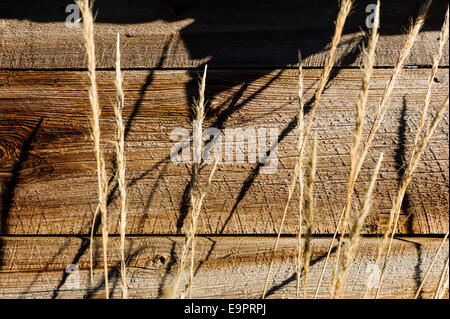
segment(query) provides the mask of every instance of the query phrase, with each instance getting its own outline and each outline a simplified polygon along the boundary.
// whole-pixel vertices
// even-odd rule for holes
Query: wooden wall
[[[296,144],[295,127],[297,77],[296,64],[298,48],[304,56],[305,98],[311,102],[326,57],[337,11],[337,1],[226,1],[220,2],[184,0],[160,1],[97,1],[96,36],[99,93],[102,110],[102,133],[106,141],[114,139],[114,104],[113,69],[116,33],[120,31],[125,95],[127,176],[129,195],[128,214],[130,293],[131,297],[157,297],[176,266],[176,259],[187,225],[188,202],[186,198],[190,177],[190,164],[173,164],[169,156],[171,147],[170,132],[177,127],[191,128],[189,109],[197,90],[198,77],[204,64],[208,63],[206,90],[209,109],[207,126],[225,128],[267,127],[279,129],[278,168],[274,174],[261,174],[261,164],[220,164],[207,195],[199,223],[198,271],[194,296],[205,298],[258,297],[262,290],[269,257],[286,199],[288,182],[293,171]],[[0,5],[0,184],[1,190],[0,251],[0,297],[15,298],[103,297],[101,257],[96,258],[95,283],[89,283],[88,238],[96,205],[95,164],[89,130],[88,81],[81,29],[65,25],[67,0],[16,1],[4,0]],[[345,296],[359,298],[364,288],[366,271],[374,257],[378,236],[384,232],[391,203],[399,182],[401,169],[410,152],[447,3],[443,1],[434,1],[426,24],[400,76],[388,104],[389,110],[370,151],[357,184],[357,200],[363,192],[381,150],[385,156],[363,240],[351,270]],[[349,166],[349,151],[354,124],[354,107],[360,84],[361,47],[364,43],[366,6],[371,1],[357,1],[337,53],[337,63],[316,114],[312,131],[318,133],[318,156],[314,253],[308,292],[313,293],[330,238],[334,231],[343,203]],[[449,230],[449,118],[447,113],[429,144],[408,190],[401,216],[400,237],[395,241],[383,297],[408,298],[414,294],[443,236]],[[367,119],[371,120],[404,41],[404,29],[419,10],[419,2],[382,1],[380,35],[376,65],[369,92]],[[295,200],[288,214],[279,252],[276,259],[270,297],[293,298],[295,290],[295,235],[298,231]],[[431,112],[435,111],[449,93],[449,54],[447,45],[432,89]],[[112,295],[119,296],[117,243],[114,237],[110,242]],[[446,244],[425,286],[423,297],[429,297],[435,288],[448,248]],[[68,288],[65,270],[72,263],[80,268],[81,288]],[[118,206],[115,192],[110,192],[111,236],[118,235]],[[114,149],[110,142],[103,145],[111,169]],[[100,246],[95,241],[95,254],[100,256]],[[328,297],[324,286],[322,297]]]

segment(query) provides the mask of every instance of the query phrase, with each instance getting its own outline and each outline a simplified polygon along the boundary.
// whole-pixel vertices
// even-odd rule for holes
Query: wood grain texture
[[[0,174],[2,201],[1,234],[88,234],[96,206],[95,164],[88,127],[88,80],[85,72],[71,71],[0,71]],[[294,132],[296,108],[295,102],[297,72],[293,70],[225,70],[208,72],[206,87],[210,110],[206,125],[219,128],[278,128],[278,168],[274,174],[261,174],[261,165],[248,163],[222,163],[215,174],[199,220],[198,232],[206,234],[271,234],[277,231],[286,196],[287,185],[294,168],[296,137]],[[129,196],[127,232],[131,234],[173,234],[185,231],[188,208],[185,196],[190,178],[190,164],[174,164],[168,157],[174,142],[170,140],[170,132],[177,127],[190,128],[189,106],[196,94],[198,73],[183,71],[125,71],[124,76],[125,100],[124,117],[128,124],[126,139],[127,173]],[[354,123],[354,106],[360,83],[360,70],[346,69],[335,74],[324,94],[318,109],[312,130],[318,134],[318,163],[316,189],[316,216],[314,232],[318,234],[333,233],[343,204],[349,166],[349,149]],[[357,186],[357,198],[361,199],[380,150],[386,154],[375,193],[373,208],[367,220],[367,233],[381,233],[386,224],[391,203],[400,179],[399,171],[410,151],[425,94],[428,69],[410,69],[402,72],[389,103],[389,109],[362,170]],[[449,118],[447,113],[426,150],[408,191],[401,217],[400,233],[444,233],[448,231],[449,168],[448,137]],[[103,71],[98,73],[100,101],[102,108],[102,132],[105,140],[113,140],[115,127],[112,107],[114,95],[113,72]],[[373,113],[392,70],[379,69],[374,72],[368,99],[368,121],[373,118]],[[448,69],[440,69],[433,85],[431,112],[440,105],[448,93]],[[304,71],[307,102],[311,99],[321,71],[310,69]],[[296,204],[294,199],[283,233],[297,233]],[[117,233],[118,210],[114,192],[110,199],[111,232]],[[105,142],[104,147],[110,169],[114,147]],[[209,171],[207,167],[202,174],[206,176]]]
[[[97,238],[94,244],[95,267],[94,272],[94,283],[90,287],[89,278],[89,254],[87,250],[89,239],[72,237],[60,238],[0,238],[3,244],[1,250],[3,255],[0,270],[0,298],[98,298],[104,296],[104,289],[102,284],[101,241]],[[195,258],[197,262],[197,270],[193,292],[193,298],[259,298],[261,293],[275,237],[204,237],[198,239]],[[131,298],[155,298],[159,296],[162,288],[169,283],[177,267],[176,260],[183,243],[183,237],[142,237],[127,239],[128,254],[129,293]],[[411,298],[419,285],[442,239],[401,238],[394,241],[392,254],[387,267],[381,298]],[[296,238],[281,238],[280,248],[276,255],[268,298],[295,298],[295,272]],[[368,275],[368,269],[375,257],[378,238],[364,238],[356,252],[354,261],[350,267],[345,292],[345,298],[360,298],[363,293]],[[308,278],[307,288],[308,296],[312,297],[330,240],[316,238],[312,242],[314,252]],[[112,297],[120,297],[119,273],[117,266],[120,261],[118,238],[110,238],[109,250],[110,284]],[[440,253],[424,287],[422,298],[429,298],[438,284],[440,272],[444,264],[448,249],[448,243]],[[76,278],[66,272],[68,265],[76,265],[79,270],[79,288],[71,286]],[[320,297],[326,297],[331,270],[331,265],[326,271]],[[182,287],[188,277],[184,277]]]
[[[302,51],[305,67],[323,67],[327,54],[327,47],[332,36],[339,2],[330,0],[304,1],[289,0],[282,3],[269,0],[257,1],[219,1],[166,0],[140,1],[100,0],[95,2],[96,20],[96,40],[98,68],[113,68],[116,32],[120,32],[122,36],[122,68],[190,68],[200,66],[207,62],[210,67],[226,68],[247,67],[259,67],[280,68],[297,64],[297,49]],[[81,33],[81,29],[67,27],[65,22],[71,11],[65,12],[67,3],[55,0],[26,1],[3,0],[0,6],[3,18],[0,22],[0,69],[24,69],[87,68]],[[411,2],[406,5],[400,0],[381,2],[381,24],[376,66],[393,66],[404,42],[404,30],[408,27],[410,19],[416,16],[420,7],[420,2]],[[337,67],[359,66],[361,62],[360,48],[364,41],[362,31],[366,31],[367,5],[375,2],[371,0],[357,1],[347,23],[341,43],[337,51]],[[448,2],[435,0],[423,31],[405,64],[418,65],[430,65],[437,48],[439,34]],[[441,63],[445,66],[449,65],[448,47],[446,45]]]

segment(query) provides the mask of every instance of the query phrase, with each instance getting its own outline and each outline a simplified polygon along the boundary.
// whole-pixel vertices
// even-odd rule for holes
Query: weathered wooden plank
[[[85,72],[49,71],[0,71],[0,176],[2,195],[2,234],[88,234],[97,202],[95,164],[88,127],[89,103],[87,97],[88,80]],[[205,126],[220,128],[277,128],[279,141],[277,170],[272,174],[262,174],[263,165],[248,163],[221,163],[210,187],[199,222],[199,233],[267,234],[276,232],[286,199],[287,186],[294,167],[296,137],[294,132],[296,108],[294,101],[297,75],[296,70],[275,70],[267,75],[265,71],[212,71],[208,73],[206,94],[209,99],[210,113]],[[126,141],[128,192],[128,232],[135,234],[172,234],[184,231],[188,202],[184,196],[189,184],[190,164],[172,162],[169,155],[174,142],[170,140],[171,130],[181,127],[190,130],[189,104],[196,91],[197,73],[182,71],[129,71],[124,73],[126,104],[124,115],[129,125]],[[343,204],[349,166],[349,149],[354,123],[354,105],[360,82],[360,70],[341,70],[327,88],[317,111],[312,131],[318,134],[318,173],[316,185],[316,206],[315,233],[333,233]],[[362,170],[357,186],[358,199],[362,196],[380,150],[386,154],[374,197],[373,209],[367,220],[367,233],[381,233],[386,225],[390,206],[398,184],[403,158],[409,154],[425,92],[428,69],[417,69],[403,71],[389,103],[389,110]],[[444,233],[448,231],[449,168],[448,163],[448,112],[426,150],[409,189],[401,217],[400,233]],[[114,140],[115,125],[112,108],[114,93],[112,72],[102,71],[98,75],[102,115],[102,130],[105,140]],[[368,103],[368,121],[373,117],[373,113],[391,71],[381,69],[374,72]],[[448,69],[439,70],[433,89],[431,111],[441,104],[448,91]],[[321,70],[305,70],[305,100],[312,98]],[[297,233],[296,200],[294,200],[283,233]],[[117,232],[118,214],[116,197],[112,196],[110,207],[112,232]],[[114,148],[110,143],[104,143],[109,168]]]
[[[0,298],[84,298],[101,297],[105,294],[102,283],[101,240],[97,238],[94,244],[94,282],[91,287],[89,280],[89,265],[88,238],[53,238],[20,237],[16,238],[1,238]],[[275,237],[243,237],[221,237],[199,238],[195,255],[197,272],[195,278],[193,298],[260,298]],[[128,239],[128,263],[129,293],[131,298],[154,298],[159,296],[163,287],[171,282],[172,277],[177,270],[177,259],[184,240],[182,237],[141,237]],[[391,257],[388,263],[381,296],[385,298],[412,298],[423,277],[442,239],[401,238],[394,241]],[[282,238],[275,260],[268,298],[295,298],[296,247],[297,243],[296,238]],[[354,260],[350,268],[345,293],[346,298],[360,298],[363,294],[379,241],[375,238],[364,238],[356,252]],[[329,243],[329,239],[316,239],[312,243],[314,251],[307,284],[307,291],[309,298],[313,295]],[[120,285],[117,265],[120,261],[118,237],[110,238],[109,251],[110,285],[113,297],[120,297]],[[430,298],[435,289],[448,251],[448,245],[444,245],[424,287],[422,298]],[[326,271],[320,297],[327,297],[332,265]],[[66,269],[78,269],[78,274],[65,275]],[[184,277],[179,293],[181,293],[187,278]]]
[[[278,67],[292,66],[297,63],[297,49],[302,50],[305,66],[323,67],[327,52],[327,46],[331,38],[338,9],[338,2],[326,0],[310,1],[285,1],[281,3],[269,0],[259,1],[222,1],[218,2],[182,0],[166,1],[100,1],[95,1],[96,21],[97,59],[98,67],[109,68],[113,67],[116,33],[122,33],[123,68],[188,68],[201,66],[206,62],[212,67]],[[4,0],[0,5],[2,15],[0,31],[0,68],[6,69],[19,68],[25,69],[86,68],[86,63],[80,28],[67,28],[65,21],[72,11],[64,12],[68,3],[53,0],[29,1]],[[405,39],[403,35],[411,17],[416,17],[421,2],[382,1],[380,37],[377,53],[376,66],[393,66]],[[361,60],[360,49],[363,40],[361,30],[367,30],[366,20],[370,12],[366,12],[367,5],[374,4],[372,0],[357,1],[344,31],[344,36],[337,52],[337,66],[359,66]],[[447,2],[436,0],[431,8],[427,23],[406,64],[419,65],[430,65],[434,56]],[[448,66],[449,57],[447,45],[441,64]]]

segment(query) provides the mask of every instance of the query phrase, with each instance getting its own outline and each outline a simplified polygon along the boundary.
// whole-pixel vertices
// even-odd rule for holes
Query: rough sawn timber
[[[81,71],[0,71],[0,176],[3,198],[2,233],[10,234],[88,234],[96,204],[96,185],[95,164],[88,126],[89,103],[87,91],[88,81],[86,73]],[[275,174],[262,174],[258,164],[244,163],[222,163],[213,178],[198,225],[198,232],[206,234],[268,234],[276,232],[285,202],[288,182],[293,171],[296,145],[295,127],[297,70],[274,70],[268,74],[258,70],[213,70],[208,73],[206,88],[210,111],[205,127],[230,128],[278,128],[278,165]],[[175,142],[170,140],[170,132],[176,128],[191,129],[189,106],[197,90],[197,71],[124,71],[125,103],[124,115],[129,127],[126,138],[127,175],[129,195],[127,233],[132,234],[176,234],[184,231],[187,206],[185,195],[190,179],[190,164],[173,164],[168,155]],[[354,107],[360,84],[360,70],[344,68],[337,73],[325,91],[317,112],[312,130],[318,134],[318,173],[316,185],[316,216],[314,232],[318,234],[333,234],[343,203],[349,166],[349,147],[354,126]],[[363,167],[357,186],[357,198],[362,197],[380,151],[386,154],[377,184],[372,211],[367,220],[367,233],[381,233],[386,224],[391,203],[397,189],[401,168],[411,149],[417,123],[423,103],[429,69],[410,69],[402,72],[388,104],[389,110]],[[425,151],[408,191],[401,217],[400,233],[446,233],[448,229],[449,168],[448,137],[449,116],[447,112]],[[98,72],[102,120],[102,132],[106,141],[113,141],[115,126],[112,108],[114,93],[112,71]],[[367,119],[369,125],[384,87],[391,73],[391,69],[376,69],[370,87]],[[431,107],[432,115],[448,94],[448,69],[440,69],[433,87]],[[307,69],[305,73],[306,102],[312,98],[321,70]],[[294,200],[283,233],[297,233],[296,200]],[[118,212],[116,198],[112,195],[110,204],[111,232],[117,233]],[[110,167],[114,148],[110,142],[103,145]],[[210,168],[206,167],[203,172],[206,177]]]
[[[103,298],[104,294],[101,254],[101,239],[97,237],[94,243],[94,283],[90,284],[89,267],[89,238],[67,237],[14,237],[1,237],[3,255],[0,270],[0,298]],[[198,237],[195,257],[197,270],[193,290],[193,298],[260,298],[275,237],[219,237]],[[130,298],[154,298],[160,296],[162,289],[170,283],[177,268],[176,260],[183,243],[183,237],[156,237],[134,237],[127,239],[127,253],[129,292]],[[405,237],[394,240],[380,297],[385,298],[412,298],[441,242],[442,238],[412,238]],[[295,298],[296,276],[296,256],[297,238],[281,238],[279,249],[276,255],[267,298]],[[345,298],[361,298],[375,257],[379,238],[363,238],[355,253],[355,258],[349,270],[345,291]],[[329,239],[315,238],[312,242],[314,250],[311,267],[308,275],[307,292],[309,299],[313,296],[329,243]],[[120,298],[119,265],[120,261],[119,238],[110,238],[108,249],[111,295]],[[439,254],[426,282],[421,297],[426,298],[432,297],[438,283],[441,270],[448,252],[448,241]],[[319,298],[327,297],[332,266],[328,264]],[[178,294],[182,293],[189,273],[185,274]],[[72,268],[80,272],[70,274],[65,271]]]

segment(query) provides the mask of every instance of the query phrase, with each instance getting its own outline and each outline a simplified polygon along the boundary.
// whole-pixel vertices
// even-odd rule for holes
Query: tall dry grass
[[[193,126],[193,157],[194,161],[193,166],[193,175],[190,192],[191,217],[190,224],[191,229],[189,233],[190,238],[187,239],[190,241],[191,259],[189,277],[189,298],[192,298],[192,290],[194,279],[194,262],[196,238],[195,235],[197,231],[197,224],[201,209],[203,199],[206,193],[206,190],[202,191],[199,184],[200,166],[202,162],[203,146],[203,123],[206,115],[205,106],[205,91],[206,81],[207,65],[205,65],[204,72],[199,87],[199,97],[198,101],[195,101],[192,109],[195,120]],[[212,173],[214,175],[215,165]],[[210,181],[211,175],[208,181]]]
[[[374,24],[370,34],[367,50],[363,50],[363,64],[361,86],[359,96],[356,103],[355,114],[355,126],[350,154],[350,169],[347,186],[347,192],[342,215],[342,232],[344,235],[347,229],[349,216],[352,204],[352,200],[355,188],[355,184],[361,168],[358,164],[365,160],[365,154],[361,154],[361,147],[362,135],[365,122],[366,107],[369,90],[369,86],[375,62],[375,52],[378,40],[379,17],[380,5],[378,1],[374,19]],[[337,250],[336,256],[335,268],[333,274],[331,295],[335,294],[333,290],[341,284],[336,282],[340,255],[344,237],[341,235]],[[345,269],[340,272],[345,275]]]
[[[416,299],[418,298],[427,279],[438,257],[441,250],[445,244],[449,235],[449,232],[447,232],[442,241],[433,258],[423,278],[421,283],[418,288],[414,298]]]
[[[418,143],[425,123],[426,117],[431,99],[431,90],[439,65],[449,34],[449,9],[447,6],[447,9],[442,27],[440,32],[438,49],[433,59],[433,64],[428,78],[426,94],[422,113],[419,122],[414,141],[414,145]]]
[[[314,102],[310,111],[310,115],[308,123],[302,132],[303,138],[299,137],[299,144],[293,177],[289,185],[287,199],[284,208],[278,231],[277,236],[271,256],[271,261],[268,269],[262,294],[262,298],[264,299],[266,294],[273,264],[275,254],[278,248],[279,243],[286,216],[299,174],[303,159],[303,155],[307,139],[313,123],[314,115],[321,98],[324,89],[327,83],[333,66],[335,61],[335,53],[341,37],[345,22],[351,10],[353,1],[351,0],[342,0],[335,26],[334,34],[331,42],[331,46],[324,66],[314,98]]]
[[[440,279],[434,295],[434,299],[443,299],[444,296],[449,286],[449,254],[447,254],[446,262],[445,263],[443,268],[441,272]]]
[[[419,16],[411,26],[407,34],[405,43],[400,53],[397,61],[394,67],[393,73],[384,89],[382,97],[377,107],[375,116],[368,136],[361,151],[355,166],[354,171],[359,172],[377,132],[380,125],[387,111],[386,105],[392,93],[394,86],[406,60],[410,53],[413,46],[424,23],[426,15],[431,4],[431,0],[428,0],[422,7],[419,13]],[[343,210],[339,218],[337,226],[329,247],[327,255],[317,284],[314,298],[317,298],[326,267],[330,258],[337,235],[341,231],[343,235],[347,230],[342,228],[345,215],[345,210]],[[340,252],[342,242],[339,242],[335,261],[333,271],[331,286],[331,294],[332,296],[335,283],[337,265],[339,264]],[[359,174],[356,174],[353,178],[356,180]]]
[[[300,296],[300,283],[301,265],[302,249],[301,251],[302,243],[302,225],[303,195],[304,191],[303,172],[303,162],[300,158],[298,180],[299,185],[298,212],[298,224],[297,247],[296,272],[296,298],[298,299]],[[302,149],[301,148],[301,144],[303,140],[304,120],[303,81],[303,72],[302,59],[300,49],[298,52],[298,97],[297,116],[297,122],[298,150]]]
[[[91,110],[90,120],[92,137],[94,144],[94,150],[97,167],[98,201],[99,209],[101,213],[102,227],[103,260],[104,266],[105,288],[106,299],[109,299],[108,271],[108,255],[107,251],[108,245],[108,216],[107,205],[108,183],[103,154],[101,148],[100,115],[101,111],[99,103],[96,75],[95,45],[94,40],[94,20],[92,14],[92,8],[88,0],[75,0],[80,10],[83,20],[82,27],[84,42],[88,63],[88,75],[90,80],[89,95]]]
[[[449,106],[449,99],[448,95],[426,131],[424,135],[417,143],[414,147],[413,151],[400,183],[400,186],[398,190],[391,209],[389,225],[393,224],[391,231],[387,232],[388,236],[383,241],[382,245],[386,244],[385,240],[389,240],[389,242],[383,263],[379,280],[379,284],[375,296],[377,298],[381,290],[383,281],[388,259],[390,254],[395,233],[396,233],[401,210],[401,206],[408,186],[413,177],[413,174],[420,161],[420,158],[429,140],[432,136],[440,121],[443,117]]]
[[[441,31],[438,50],[434,58],[433,64],[428,81],[425,99],[415,137],[412,154],[403,175],[397,195],[393,203],[391,210],[388,226],[382,241],[377,251],[376,264],[379,261],[388,241],[389,244],[383,265],[380,278],[380,284],[374,297],[378,297],[381,290],[382,282],[394,235],[397,229],[398,225],[402,202],[415,168],[420,160],[421,154],[429,139],[433,133],[432,125],[424,132],[423,128],[427,116],[431,94],[431,89],[434,77],[437,71],[438,65],[441,58],[444,46],[449,33],[449,15],[447,10],[445,18]],[[448,108],[448,97],[447,102],[444,102],[440,110],[432,123],[437,126],[440,119],[445,113],[446,103]],[[366,299],[369,296],[370,290],[368,287],[365,294]],[[370,277],[373,278],[373,272]]]
[[[190,256],[189,281],[188,286],[190,299],[192,296],[192,290],[194,279],[195,246],[198,220],[201,211],[202,205],[208,189],[212,181],[212,178],[217,168],[218,160],[215,160],[214,165],[211,170],[205,185],[202,187],[200,183],[200,170],[203,158],[203,123],[206,112],[205,107],[205,90],[206,84],[207,64],[204,71],[199,87],[199,99],[195,101],[192,109],[194,117],[193,126],[193,146],[194,152],[193,156],[194,162],[193,164],[192,179],[190,187],[190,227],[186,235],[183,247],[182,247],[178,264],[178,269],[172,284],[165,288],[162,297],[172,299],[176,297],[181,278],[186,269],[188,261],[188,254],[190,251]]]
[[[128,292],[125,255],[126,237],[127,198],[127,194],[125,173],[126,169],[125,160],[125,146],[124,142],[125,134],[125,126],[123,120],[122,113],[124,106],[124,94],[122,85],[123,81],[121,70],[120,39],[120,35],[118,32],[117,36],[116,49],[115,78],[115,94],[116,102],[114,108],[116,123],[116,154],[119,195],[120,209],[120,228],[119,226],[120,240],[121,268],[121,277],[122,297],[127,300],[128,296]]]
[[[361,163],[365,160],[366,153],[361,152],[361,145],[363,128],[370,81],[372,75],[375,62],[375,53],[378,40],[379,15],[380,4],[378,1],[374,19],[374,24],[369,39],[367,49],[363,50],[363,65],[361,87],[355,110],[355,126],[350,154],[351,161],[350,170],[347,187],[347,193],[343,210],[340,216],[336,230],[332,238],[327,254],[324,265],[321,271],[315,293],[314,297],[316,299],[321,285],[326,267],[330,257],[333,246],[342,223],[344,224],[343,229],[346,229],[347,220],[351,207],[351,202],[353,195],[356,181],[358,177],[361,167]],[[336,265],[333,273],[332,286],[332,296],[335,283],[338,261],[336,257]],[[337,256],[340,256],[340,248],[343,243],[339,242]]]
[[[358,214],[354,217],[354,221],[351,229],[349,233],[349,238],[345,240],[347,244],[344,250],[336,276],[336,280],[333,297],[338,299],[343,293],[348,268],[349,268],[354,256],[354,252],[359,243],[365,220],[370,210],[372,201],[372,195],[383,158],[383,153],[381,153],[373,173],[371,180],[369,184],[361,207]]]
[[[314,185],[316,177],[317,155],[317,134],[314,135],[312,148],[311,152],[311,156],[309,164],[307,168],[308,173],[305,186],[304,206],[305,232],[305,243],[303,251],[303,268],[304,272],[303,279],[303,296],[305,299],[307,295],[306,291],[306,287],[308,275],[312,253],[312,236],[313,232],[314,212]]]

